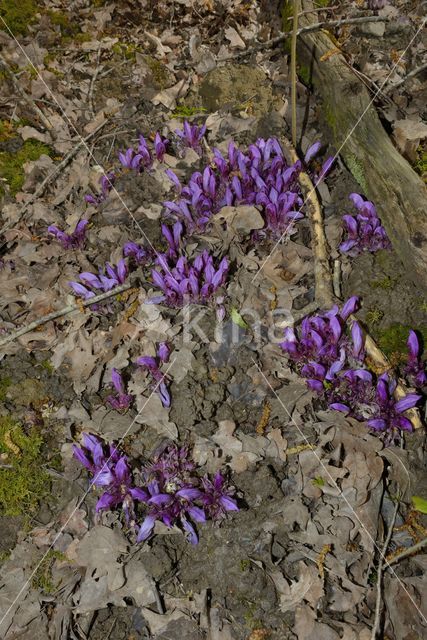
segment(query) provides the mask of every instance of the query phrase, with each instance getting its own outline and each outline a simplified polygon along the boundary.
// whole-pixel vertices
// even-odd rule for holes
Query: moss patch
[[[14,35],[19,34],[24,35],[27,31],[28,27],[33,21],[38,10],[37,3],[35,0],[0,0],[0,15],[4,20],[10,30]],[[0,30],[8,32],[2,21],[0,21]]]
[[[34,139],[28,139],[23,144],[21,148],[16,153],[8,152],[0,152],[0,177],[8,183],[11,195],[15,196],[18,191],[20,191],[24,183],[25,175],[23,167],[26,162],[38,160],[42,154],[52,155],[51,149],[46,145]]]
[[[53,566],[56,560],[67,560],[66,556],[61,552],[56,550],[50,549],[40,564],[38,566],[32,578],[32,588],[47,595],[53,594],[58,588],[60,583],[54,584],[52,573]]]
[[[409,332],[412,327],[396,323],[395,323],[384,329],[382,329],[377,332],[377,336],[378,345],[388,358],[393,360],[395,364],[406,362],[407,358],[407,343]],[[425,346],[427,343],[427,326],[417,328]]]
[[[1,378],[0,379],[0,402],[4,402],[6,398],[6,394],[9,387],[11,386],[12,382],[11,378],[6,376],[7,377]]]
[[[363,193],[368,193],[368,187],[363,166],[360,160],[353,154],[347,154],[345,157],[345,161],[351,173],[362,189]]]
[[[38,429],[34,426],[27,435],[24,431],[22,426],[9,417],[1,417],[0,422],[0,458],[5,467],[0,469],[0,514],[9,516],[24,515],[29,516],[35,512],[42,497],[48,494],[50,484],[49,475],[41,468],[44,461],[41,451],[43,440]]]

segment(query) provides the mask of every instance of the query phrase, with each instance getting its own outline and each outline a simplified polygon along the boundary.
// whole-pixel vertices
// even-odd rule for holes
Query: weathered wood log
[[[300,35],[298,41],[298,61],[310,69],[312,83],[322,100],[325,117],[331,129],[336,149],[360,186],[362,193],[374,202],[392,243],[403,262],[408,273],[422,289],[427,290],[427,190],[422,180],[396,149],[381,123],[366,87],[349,67],[340,53],[327,54],[337,47],[326,32],[313,32]],[[315,18],[310,13],[300,16],[300,26],[309,25]],[[302,0],[303,9],[313,8],[312,0]]]

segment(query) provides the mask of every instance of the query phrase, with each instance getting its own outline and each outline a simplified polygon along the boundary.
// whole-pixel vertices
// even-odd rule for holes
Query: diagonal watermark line
[[[0,627],[22,595],[33,578],[50,551],[51,551],[66,527],[76,512],[82,505],[86,497],[95,485],[97,479],[101,473],[103,468],[111,461],[111,455],[104,464],[102,469],[97,473],[89,484],[88,488],[69,516],[66,521],[61,527],[57,533],[52,543],[39,561],[28,578],[3,616],[0,620]],[[157,390],[162,381],[161,379],[153,388],[150,394],[141,408],[117,443],[117,447],[121,444],[138,418],[142,413]],[[176,357],[168,366],[164,375],[166,376],[168,372],[175,362]]]
[[[346,136],[344,140],[333,157],[333,162],[337,159],[345,145],[356,129],[388,81],[394,71],[412,44],[424,27],[427,22],[427,18],[425,18],[407,46],[393,65],[390,71],[381,85],[380,85],[370,101]],[[255,274],[251,282],[252,283],[255,281],[267,263],[276,251],[278,247],[282,242],[293,222],[292,220],[285,229],[283,233],[261,265],[259,269]],[[306,196],[299,210],[300,213],[312,193],[315,191],[322,180],[320,177]]]
[[[2,16],[0,14],[0,19],[12,38],[15,42],[46,89],[60,111],[62,115],[74,132],[80,141],[78,146],[83,146],[87,152],[89,156],[96,164],[102,168],[103,174],[106,178],[111,188],[110,190],[114,192],[129,215],[134,223],[138,228],[145,239],[157,257],[160,255],[155,248],[139,223],[124,201],[122,197],[108,177],[108,173],[94,155],[87,143],[68,116],[56,98],[55,95],[42,76],[39,71],[34,65],[32,61],[12,32]],[[172,275],[170,270],[168,275]]]
[[[374,539],[360,519],[353,507],[328,470],[328,469],[316,451],[310,448],[310,450],[317,459],[329,480],[338,491],[340,496],[353,514],[359,524],[373,544],[381,559],[386,562],[383,550],[379,547]],[[262,376],[266,383],[277,399],[298,431],[300,435],[304,440],[306,444],[310,444],[308,439],[300,428],[291,414],[268,380],[263,371],[253,357],[252,358],[253,362]],[[423,621],[427,624],[427,619],[422,612],[408,591],[406,587],[394,570],[392,570],[393,577],[397,580],[402,588],[405,592],[419,614]],[[386,566],[391,569],[390,565]]]

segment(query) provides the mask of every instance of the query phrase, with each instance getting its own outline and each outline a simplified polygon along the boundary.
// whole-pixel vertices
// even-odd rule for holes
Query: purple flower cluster
[[[202,140],[206,132],[206,124],[201,127],[197,125],[191,125],[188,121],[184,121],[182,130],[178,129],[175,130],[175,134],[178,136],[180,145],[183,149],[187,147],[187,148],[191,148],[197,152],[200,156],[202,153]]]
[[[128,268],[123,258],[116,266],[106,263],[104,273],[100,268],[98,276],[89,272],[83,272],[78,276],[83,284],[73,281],[68,283],[76,294],[86,300],[91,298],[102,291],[107,292],[119,285],[124,283],[128,275]]]
[[[113,368],[111,376],[112,380],[112,384],[115,390],[115,395],[110,395],[106,398],[106,402],[114,409],[119,411],[128,409],[132,403],[134,399],[132,395],[126,393],[122,376],[117,369]]]
[[[154,147],[153,151],[150,151],[146,139],[141,134],[139,137],[139,143],[136,151],[132,146],[125,151],[118,154],[119,161],[123,168],[130,169],[140,172],[145,169],[149,169],[153,166],[154,157],[160,162],[162,162],[168,146],[170,144],[168,139],[162,137],[159,132],[157,132],[154,141]]]
[[[127,526],[135,526],[134,499],[141,499],[141,490],[132,486],[132,478],[126,456],[120,453],[114,445],[106,445],[96,436],[86,433],[82,434],[83,447],[73,446],[74,455],[81,464],[93,474],[92,485],[103,487],[104,491],[96,505],[96,512],[106,509],[111,509],[121,505],[124,513]]]
[[[357,365],[363,360],[364,355],[362,333],[360,326],[355,320],[351,326],[351,341],[345,332],[347,319],[358,308],[359,300],[355,295],[345,303],[341,311],[335,305],[331,310],[321,314],[305,317],[298,336],[293,328],[287,327],[284,333],[285,340],[279,345],[287,353],[296,365],[302,376],[306,378],[308,386],[315,391],[324,392],[326,382],[330,384],[341,370],[350,362]]]
[[[153,250],[150,248],[146,248],[134,242],[130,241],[123,246],[123,254],[124,258],[128,258],[137,266],[145,265],[151,262],[153,258]]]
[[[50,225],[48,228],[48,233],[52,235],[60,242],[64,249],[72,249],[83,248],[86,237],[86,228],[88,224],[88,220],[81,220],[76,226],[74,231],[70,234],[60,230],[54,225]]]
[[[385,434],[387,444],[392,441],[402,430],[411,431],[413,426],[410,421],[404,414],[407,410],[414,407],[420,399],[420,395],[410,393],[399,399],[395,398],[396,381],[387,374],[380,375],[376,380],[371,372],[363,368],[364,354],[364,342],[362,329],[356,321],[352,322],[350,334],[346,331],[348,317],[358,308],[358,297],[353,297],[346,302],[340,312],[336,306],[325,313],[306,317],[303,321],[298,336],[292,328],[285,329],[285,340],[280,345],[296,366],[297,370],[306,380],[309,387],[324,397],[331,409],[343,412],[361,421],[365,421],[371,429]],[[407,372],[424,385],[426,379],[424,371],[419,360],[419,347],[415,333],[411,332],[408,344],[410,351]]]
[[[176,260],[168,259],[168,255],[162,254],[157,255],[156,263],[161,270],[152,269],[152,278],[154,285],[160,289],[162,294],[151,299],[149,303],[163,303],[172,307],[181,307],[189,303],[205,304],[225,282],[229,266],[228,260],[224,257],[215,269],[213,257],[205,250],[191,262],[187,257],[182,255]]]
[[[189,541],[197,545],[198,537],[193,523],[203,523],[208,519],[219,522],[230,511],[238,511],[233,488],[228,485],[222,473],[218,471],[212,479],[207,476],[201,477],[197,475],[196,466],[191,457],[187,446],[179,447],[173,444],[167,445],[142,472],[143,487],[135,486],[126,456],[122,454],[112,445],[105,446],[101,440],[93,435],[83,434],[83,447],[74,446],[74,455],[94,476],[92,484],[103,488],[104,492],[96,504],[96,511],[121,507],[124,513],[126,525],[137,531],[137,543],[146,540],[152,535],[156,521],[163,522],[168,528],[177,525],[187,533]],[[140,526],[135,523],[137,519],[135,501],[137,501],[144,516]]]
[[[156,357],[148,356],[143,356],[137,359],[137,365],[147,370],[150,374],[153,381],[151,386],[154,388],[159,395],[164,407],[169,407],[171,402],[170,395],[166,382],[166,375],[161,370],[161,366],[169,361],[170,353],[170,348],[168,344],[163,342],[158,345],[156,352]]]
[[[85,200],[88,204],[92,204],[94,206],[98,206],[105,201],[109,194],[112,189],[113,189],[116,177],[114,172],[109,172],[100,177],[101,192],[95,195],[91,194],[85,195]]]
[[[334,390],[334,394],[340,397],[341,402],[331,402],[330,408],[346,413],[360,420],[366,420],[369,427],[375,431],[386,432],[391,437],[398,431],[412,431],[412,424],[408,418],[404,416],[404,412],[416,405],[422,396],[415,394],[408,394],[398,401],[394,396],[397,384],[396,380],[390,378],[388,373],[384,373],[379,377],[375,387],[372,374],[365,370],[350,372],[346,372],[347,393],[341,394],[341,390]],[[346,395],[347,405],[342,401]]]
[[[373,203],[364,199],[360,194],[353,193],[349,196],[358,212],[356,216],[348,215],[343,215],[344,231],[347,237],[339,246],[340,251],[354,257],[364,252],[369,252],[373,253],[381,249],[389,249],[391,245],[385,230],[380,221],[377,215],[376,209]]]
[[[303,216],[300,210],[303,204],[297,177],[304,166],[300,160],[293,165],[288,165],[279,142],[276,138],[266,139],[260,139],[248,147],[247,154],[240,151],[232,141],[229,145],[227,156],[223,156],[218,149],[214,150],[213,166],[208,166],[201,172],[193,173],[187,185],[183,186],[174,172],[170,170],[166,172],[180,197],[176,201],[165,201],[166,215],[172,215],[184,223],[189,233],[204,230],[213,215],[223,207],[250,204],[259,206],[265,220],[265,228],[257,233],[255,239],[269,235],[276,238],[287,232],[291,232],[293,222]],[[320,150],[320,143],[316,143],[309,148],[304,158],[307,165]],[[323,178],[331,167],[333,159],[329,158],[322,167],[319,179]]]

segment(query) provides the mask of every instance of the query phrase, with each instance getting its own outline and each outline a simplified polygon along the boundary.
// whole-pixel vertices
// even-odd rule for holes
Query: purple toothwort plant
[[[352,415],[358,419],[366,420],[369,428],[386,435],[386,445],[394,441],[399,435],[401,431],[413,431],[412,422],[404,415],[407,410],[413,408],[421,398],[419,394],[409,393],[398,401],[395,397],[397,382],[387,373],[383,373],[378,379],[376,388],[372,386],[372,375],[366,371],[353,372],[353,379],[347,374],[351,386],[346,397],[347,402],[331,402],[330,408]],[[344,393],[341,399],[344,400]]]
[[[236,500],[233,498],[234,494],[234,490],[228,486],[225,479],[219,470],[211,480],[208,476],[202,477],[203,494],[201,499],[205,513],[211,520],[219,520],[225,518],[227,512],[239,510]]]
[[[357,322],[352,323],[350,340],[345,331],[348,318],[358,307],[360,301],[355,295],[345,303],[341,311],[336,305],[330,310],[321,314],[309,316],[304,319],[298,334],[290,327],[286,328],[284,334],[285,340],[279,345],[296,365],[300,372],[307,380],[308,384],[313,390],[321,391],[325,382],[330,382],[346,364],[360,363],[364,356],[362,330]]]
[[[151,262],[153,257],[153,252],[150,248],[146,248],[134,242],[130,241],[125,243],[123,247],[123,254],[124,258],[128,258],[135,263],[134,264],[138,266],[145,265]]]
[[[353,193],[349,196],[358,211],[357,216],[343,215],[344,231],[347,237],[339,246],[340,251],[354,257],[364,252],[369,252],[373,253],[382,249],[390,249],[391,245],[385,230],[380,221],[377,215],[376,209],[373,203],[363,199],[361,195]]]
[[[132,403],[134,399],[132,394],[126,394],[124,383],[122,376],[118,370],[112,367],[111,380],[112,378],[112,384],[116,392],[116,395],[110,395],[106,398],[106,402],[114,409],[119,411],[128,409]]]
[[[60,242],[64,249],[73,249],[82,248],[84,245],[86,237],[86,228],[88,224],[88,220],[81,220],[76,226],[74,230],[70,235],[59,229],[54,225],[50,225],[48,228],[48,233],[52,235]]]
[[[79,462],[92,473],[93,477],[91,484],[103,488],[104,492],[99,499],[96,505],[96,512],[121,506],[125,517],[126,526],[135,527],[134,499],[141,500],[147,496],[146,492],[133,486],[133,480],[126,456],[120,453],[114,445],[106,445],[96,436],[86,433],[82,434],[83,447],[73,446],[74,455]]]
[[[195,474],[195,462],[190,458],[188,448],[169,445],[157,456],[152,464],[147,467],[144,475],[150,497],[146,503],[147,512],[139,530],[137,542],[145,541],[152,534],[156,521],[162,521],[168,528],[178,524],[187,534],[189,541],[193,544],[197,544],[198,537],[193,523],[202,523],[209,519],[218,521],[223,519],[227,511],[239,511],[236,501],[231,497],[234,493],[233,489],[229,487],[221,473],[217,473],[212,481],[207,475],[201,479]]]
[[[94,290],[102,291],[106,292],[125,282],[129,272],[125,261],[121,259],[116,266],[106,263],[104,273],[100,268],[98,276],[89,272],[82,272],[79,277],[83,285],[73,281],[68,283],[78,296],[88,299],[95,295]]]
[[[202,147],[201,143],[204,136],[206,132],[206,124],[200,127],[197,125],[191,125],[188,121],[184,121],[182,130],[178,129],[175,130],[175,133],[178,137],[182,148],[188,147],[194,149],[200,156],[202,153]]]
[[[421,350],[418,338],[415,332],[411,329],[407,343],[408,349],[408,361],[403,371],[409,382],[413,387],[418,388],[423,387],[427,382],[427,375],[425,369],[425,363],[420,358],[420,354]]]
[[[166,381],[166,374],[162,373],[161,366],[169,361],[170,353],[170,348],[166,341],[158,344],[155,357],[149,356],[143,356],[137,359],[137,365],[147,370],[150,374],[152,378],[152,382],[151,386],[158,394],[164,407],[169,407],[171,400]]]
[[[95,195],[91,194],[85,195],[85,200],[88,204],[92,204],[94,206],[98,206],[104,202],[108,196],[111,190],[113,189],[116,177],[114,172],[109,172],[100,177],[101,192]]]
[[[201,477],[197,474],[196,465],[187,446],[166,443],[139,475],[143,486],[135,486],[133,475],[126,457],[112,445],[106,446],[97,436],[82,434],[83,447],[74,446],[74,455],[79,461],[93,476],[92,484],[103,488],[103,492],[96,505],[96,512],[119,507],[123,510],[126,526],[137,531],[137,542],[145,541],[152,535],[156,521],[162,522],[168,527],[179,526],[188,536],[189,541],[196,545],[199,539],[194,524],[203,523],[208,519],[220,523],[228,512],[238,511],[234,488],[229,485],[222,473],[218,471],[212,480],[208,475]],[[140,512],[144,513],[141,525],[136,524]]]
[[[180,251],[181,246],[183,243],[183,225],[179,220],[173,224],[172,228],[166,224],[162,224],[161,227],[162,234],[166,241],[168,245],[168,249],[165,255],[169,258],[177,258]]]
[[[163,303],[169,306],[178,308],[190,303],[206,304],[225,282],[229,267],[228,259],[224,257],[215,269],[213,257],[205,250],[192,261],[182,255],[173,263],[163,254],[159,254],[156,261],[161,270],[153,269],[152,274],[153,282],[163,293],[147,302],[153,303]]]

